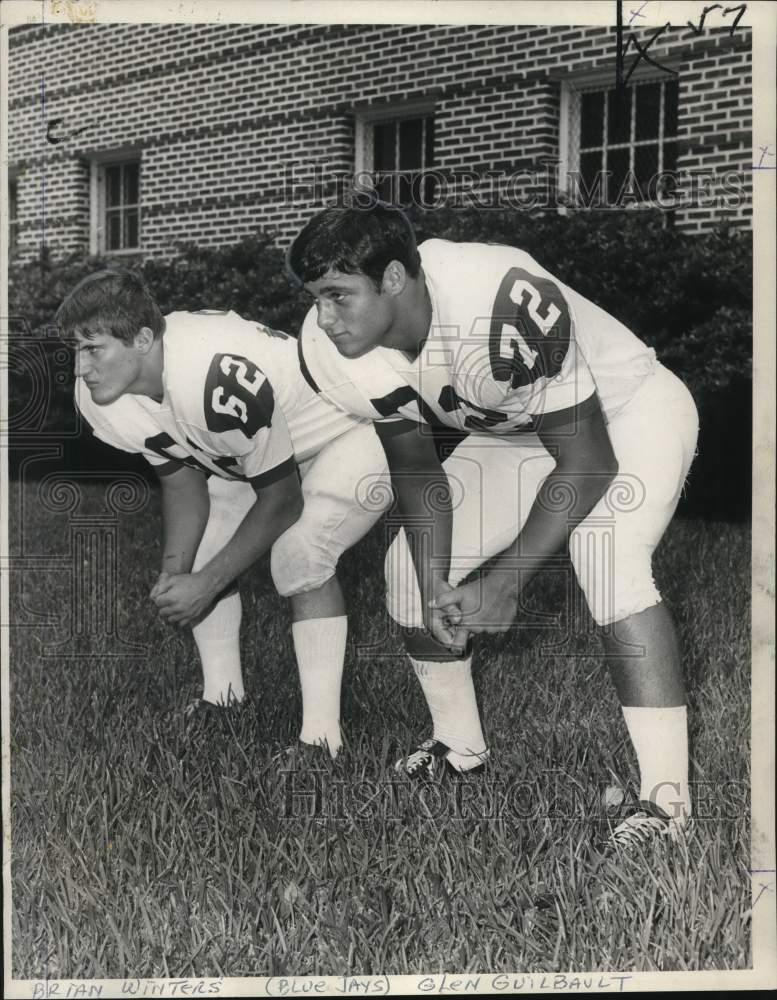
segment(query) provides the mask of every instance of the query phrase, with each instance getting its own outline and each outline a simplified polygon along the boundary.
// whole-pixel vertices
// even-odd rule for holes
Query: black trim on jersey
[[[185,467],[184,463],[174,459],[173,459],[161,464],[157,464],[149,463],[155,472],[159,477],[165,477],[174,473]]]
[[[373,425],[377,434],[380,439],[384,439],[392,438],[422,427],[420,423],[402,418],[402,419],[391,421],[387,420],[383,421],[375,421]]]
[[[423,420],[433,426],[445,426],[434,411],[417,391],[408,385],[402,385],[393,390],[382,397],[370,398],[370,403],[382,417],[399,416],[399,407],[415,403]]]
[[[302,344],[302,332],[297,339],[298,347],[297,351],[300,370],[303,377],[310,387],[316,394],[320,394],[321,390],[313,378],[304,358]]]
[[[542,414],[532,415],[532,424],[527,426],[526,430],[552,430],[559,427],[568,426],[572,427],[577,423],[588,419],[600,409],[599,399],[594,391],[591,396],[575,406]]]
[[[262,473],[247,480],[255,490],[259,490],[286,477],[297,467],[295,459],[293,455],[286,460],[269,471]]]
[[[187,445],[195,451],[205,455],[220,471],[216,473],[221,478],[233,479],[245,482],[247,481],[245,476],[240,470],[240,456],[223,456],[209,455],[200,448],[198,444],[187,435],[186,440]],[[202,466],[209,475],[214,471]]]

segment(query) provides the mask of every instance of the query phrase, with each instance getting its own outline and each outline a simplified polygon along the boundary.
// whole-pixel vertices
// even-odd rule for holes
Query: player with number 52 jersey
[[[525,252],[513,247],[432,239],[417,247],[411,226],[400,210],[379,204],[326,209],[311,220],[292,244],[288,266],[316,302],[304,322],[300,343],[304,374],[323,397],[351,414],[372,419],[385,450],[404,524],[387,554],[388,611],[405,630],[407,649],[432,713],[433,735],[396,766],[406,774],[428,773],[441,758],[460,772],[482,767],[488,755],[471,682],[469,634],[507,629],[518,615],[522,589],[565,547],[601,637],[640,767],[642,807],[614,832],[617,843],[631,842],[649,832],[676,838],[686,827],[690,813],[685,696],[674,626],[652,578],[651,556],[674,511],[695,450],[698,417],[688,390],[627,327],[559,280]],[[441,466],[430,432],[438,424],[469,434]],[[470,583],[461,581],[487,563]]]
[[[390,498],[380,479],[386,476],[384,455],[370,423],[347,416],[313,392],[301,373],[296,339],[230,312],[176,312],[163,317],[150,293],[135,275],[109,270],[91,275],[72,291],[59,310],[58,321],[76,347],[76,404],[98,438],[117,448],[145,455],[161,483],[164,538],[161,572],[150,593],[163,619],[172,624],[191,625],[202,664],[204,684],[200,707],[242,702],[244,692],[239,643],[241,604],[235,578],[267,552],[271,552],[271,570],[278,592],[290,599],[303,705],[301,743],[326,745],[334,757],[341,743],[339,714],[347,619],[335,569],[340,555],[370,530]]]
[[[288,473],[299,462],[305,462],[345,431],[352,429],[357,423],[314,394],[300,375],[297,340],[286,334],[247,320],[232,312],[203,311],[198,313],[174,312],[165,317],[162,364],[163,398],[158,401],[145,394],[123,394],[121,407],[110,408],[95,401],[88,376],[77,385],[77,404],[97,436],[116,447],[141,452],[162,476],[182,464],[227,479],[248,482],[257,489]],[[138,430],[145,425],[150,433],[141,437]]]

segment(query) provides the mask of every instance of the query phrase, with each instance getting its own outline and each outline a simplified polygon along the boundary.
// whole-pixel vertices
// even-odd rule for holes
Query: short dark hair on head
[[[312,218],[294,240],[287,257],[287,265],[293,276],[303,284],[317,280],[330,270],[346,274],[365,274],[379,290],[385,269],[393,259],[401,262],[412,279],[418,276],[421,263],[412,226],[400,209],[373,199],[364,207],[335,206],[324,210]]]
[[[84,336],[88,337],[100,332],[109,334],[126,344],[130,343],[143,326],[151,329],[156,339],[164,332],[165,322],[158,305],[140,277],[128,271],[108,269],[92,273],[81,280],[69,293],[57,311],[56,322],[64,336],[72,336],[76,329]]]

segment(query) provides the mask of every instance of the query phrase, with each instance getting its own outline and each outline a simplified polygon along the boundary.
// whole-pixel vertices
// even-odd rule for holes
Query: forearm
[[[206,578],[213,593],[219,593],[266,554],[279,536],[297,520],[301,512],[301,505],[292,500],[288,503],[268,502],[259,497],[247,514],[228,543],[206,564],[198,572]]]
[[[557,468],[543,482],[521,532],[511,546],[502,552],[495,561],[488,576],[500,576],[500,585],[509,587],[517,594],[522,590],[553,554],[567,544],[571,533],[578,524],[585,519],[602,497],[616,474],[615,470],[593,473]]]
[[[209,501],[207,489],[183,492],[166,487],[163,481],[162,490],[162,548],[161,571],[171,574],[190,572],[207,524],[209,513]]]

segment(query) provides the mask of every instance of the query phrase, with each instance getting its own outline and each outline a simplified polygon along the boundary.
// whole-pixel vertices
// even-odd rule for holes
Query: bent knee
[[[321,586],[335,574],[337,563],[337,556],[311,537],[304,527],[300,527],[301,522],[297,522],[277,539],[271,550],[270,565],[273,582],[279,594],[284,597],[289,597],[314,590]]]
[[[583,593],[589,610],[597,626],[607,626],[653,607],[662,600],[653,576],[652,565],[653,544],[638,543],[631,539],[626,542],[613,531],[587,528],[580,525],[570,536],[570,556],[578,584]]]

